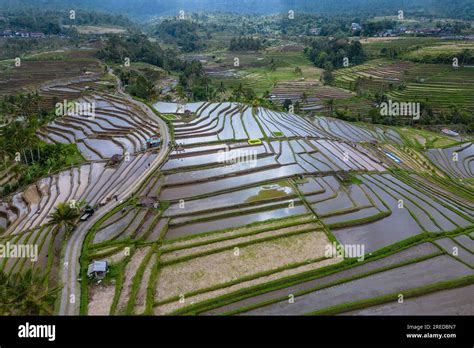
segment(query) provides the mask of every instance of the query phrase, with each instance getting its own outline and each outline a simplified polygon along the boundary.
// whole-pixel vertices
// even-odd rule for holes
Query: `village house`
[[[354,31],[361,30],[362,28],[362,26],[358,23],[352,23],[351,26],[351,30]]]
[[[41,32],[31,32],[30,35],[31,38],[44,38],[45,36],[45,34]]]
[[[158,136],[160,135],[155,135],[148,139],[147,138],[146,144],[148,149],[154,148],[158,148],[161,147],[161,138]]]
[[[13,35],[13,34],[12,30],[8,29],[4,29],[1,36],[6,37],[12,37]]]
[[[108,271],[108,262],[106,261],[95,261],[88,265],[87,275],[89,278],[102,279],[105,277]]]
[[[30,35],[30,33],[28,31],[24,30],[17,30],[15,33],[16,36],[25,37],[29,37]]]
[[[26,30],[18,30],[14,31],[10,29],[7,28],[0,32],[0,36],[3,37],[12,37],[33,38],[44,38],[47,36],[42,32],[30,32]]]

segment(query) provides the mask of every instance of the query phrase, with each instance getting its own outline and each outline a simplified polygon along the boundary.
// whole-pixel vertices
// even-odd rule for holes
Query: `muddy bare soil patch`
[[[115,290],[115,284],[111,284],[106,286],[95,284],[89,287],[89,296],[88,311],[88,315],[109,315],[111,306],[113,301]]]
[[[133,280],[143,260],[150,250],[150,247],[146,247],[137,250],[132,257],[130,261],[127,265],[125,269],[124,281],[120,295],[117,312],[119,313],[124,310],[129,299],[132,286]]]
[[[324,232],[312,232],[255,244],[240,248],[237,256],[234,249],[206,256],[196,258],[165,267],[160,271],[155,292],[155,300],[162,300],[213,286],[274,269],[291,264],[320,258],[324,256],[325,247],[329,242]]]

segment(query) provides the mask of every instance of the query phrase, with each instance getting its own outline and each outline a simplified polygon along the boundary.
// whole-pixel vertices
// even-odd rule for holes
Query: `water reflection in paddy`
[[[251,162],[239,163],[232,165],[221,166],[213,168],[192,171],[182,172],[170,174],[166,176],[166,184],[170,185],[179,183],[183,183],[207,179],[211,179],[224,176],[230,174],[239,175],[243,172],[257,169],[258,168],[263,168],[269,166],[274,166],[278,165],[273,156],[269,157],[257,158],[256,164]]]
[[[228,228],[241,226],[253,223],[258,221],[262,221],[287,217],[304,214],[308,212],[305,206],[301,205],[302,206],[296,206],[292,208],[284,208],[263,212],[236,216],[224,219],[217,220],[185,225],[177,227],[173,227],[169,229],[165,239],[173,239],[185,236],[196,235],[204,232],[221,230]]]
[[[179,214],[188,214],[200,211],[206,211],[213,208],[223,208],[237,205],[245,203],[252,203],[270,199],[283,197],[295,194],[293,189],[288,182],[284,181],[283,182],[259,186],[232,192],[217,195],[200,199],[190,200],[185,202],[184,206],[177,203],[171,204],[164,215],[167,216],[171,216]]]
[[[190,197],[208,194],[221,191],[233,189],[243,186],[250,185],[253,183],[265,182],[304,173],[304,171],[297,163],[292,165],[289,165],[256,172],[233,177],[215,180],[210,182],[206,182],[180,186],[178,187],[164,188],[160,196],[160,200],[173,200]]]

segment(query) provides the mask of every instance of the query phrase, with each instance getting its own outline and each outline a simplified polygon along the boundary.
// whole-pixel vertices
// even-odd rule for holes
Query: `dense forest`
[[[418,14],[428,17],[470,19],[474,18],[474,2],[470,0],[415,0],[411,1],[397,0],[302,0],[251,0],[232,1],[228,0],[194,0],[180,1],[158,0],[104,0],[100,1],[90,0],[0,0],[0,8],[9,9],[20,9],[42,6],[52,9],[59,8],[63,9],[80,8],[103,11],[109,13],[118,13],[140,18],[149,18],[157,16],[177,15],[182,8],[189,12],[206,12],[213,11],[266,14],[283,13],[297,7],[301,13],[317,13],[332,16],[350,16],[356,13],[377,16],[396,15],[399,9],[404,9],[407,14]]]
[[[191,52],[205,48],[205,40],[210,38],[210,34],[203,32],[205,33],[199,34],[205,29],[200,25],[192,21],[186,20],[169,19],[159,23],[153,30],[153,34],[158,37],[166,43],[177,45],[185,52]]]
[[[150,41],[147,36],[138,32],[133,32],[126,36],[116,35],[111,35],[105,47],[97,53],[97,57],[103,60],[121,64],[125,63],[127,57],[132,62],[145,62],[168,70],[181,69],[180,61],[175,59],[174,53],[168,50],[163,50],[159,44]]]
[[[262,44],[260,40],[261,39],[249,37],[240,37],[238,38],[232,38],[230,43],[229,50],[232,51],[257,51],[262,49]]]
[[[35,32],[42,32],[47,35],[54,35],[64,33],[69,33],[68,29],[63,27],[63,25],[110,25],[128,27],[135,25],[128,19],[121,15],[113,15],[102,13],[78,10],[75,14],[75,18],[71,20],[69,11],[44,10],[46,11],[33,11],[23,10],[25,11],[4,12],[0,12],[0,28],[2,32],[4,29],[17,30],[25,30]]]
[[[358,41],[349,41],[346,39],[326,39],[317,39],[313,40],[310,46],[305,49],[305,52],[311,61],[313,61],[316,66],[330,71],[334,68],[338,68],[353,65],[361,64],[366,58],[366,56],[362,46]],[[346,57],[348,59],[346,65],[344,65],[345,59]]]
[[[180,76],[179,81],[180,85],[185,91],[189,92],[191,99],[200,100],[205,100],[214,91],[210,91],[210,79],[206,75],[201,64],[196,61],[193,61],[185,64],[183,72]]]
[[[179,76],[179,88],[182,94],[187,94],[191,99],[204,100],[213,92],[209,87],[209,80],[206,76],[201,63],[196,61],[188,62],[176,58],[176,52],[169,50],[163,50],[158,43],[150,41],[147,36],[141,33],[136,32],[126,35],[111,35],[105,47],[97,53],[97,57],[108,63],[113,63],[121,65],[117,72],[124,85],[127,85],[128,92],[135,96],[145,99],[149,99],[153,97],[155,93],[153,82],[148,76],[135,69],[124,66],[126,62],[126,58],[130,58],[130,64],[137,63],[147,63],[175,73]]]

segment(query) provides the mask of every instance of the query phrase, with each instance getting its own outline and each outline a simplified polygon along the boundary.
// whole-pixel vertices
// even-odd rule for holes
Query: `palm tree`
[[[244,89],[242,83],[240,83],[238,87],[234,89],[233,93],[233,97],[238,100],[240,100],[240,99],[244,93]]]
[[[258,98],[254,98],[252,101],[252,106],[254,114],[255,113],[257,112],[260,105],[260,100]]]
[[[301,100],[303,104],[306,104],[308,100],[308,96],[306,92],[303,92],[302,95]]]
[[[218,91],[219,93],[224,94],[226,91],[226,89],[224,85],[223,81],[221,81],[219,87],[218,86]]]
[[[294,104],[294,110],[297,114],[298,113],[301,111],[301,105],[300,101],[296,101]]]
[[[62,202],[56,208],[52,214],[49,215],[50,219],[48,223],[51,226],[55,226],[55,234],[65,228],[66,232],[70,232],[75,226],[78,218],[80,214],[80,208],[76,205],[72,205],[68,203]]]
[[[30,269],[24,273],[14,273],[9,277],[4,273],[0,271],[0,315],[38,315],[42,314],[53,315],[53,306],[56,292],[61,288],[59,287],[48,289],[44,287],[44,277]]]
[[[208,99],[214,102],[217,102],[217,90],[211,86],[208,91]]]
[[[333,115],[334,101],[334,99],[329,99],[325,101],[325,103],[329,111],[331,117]]]

